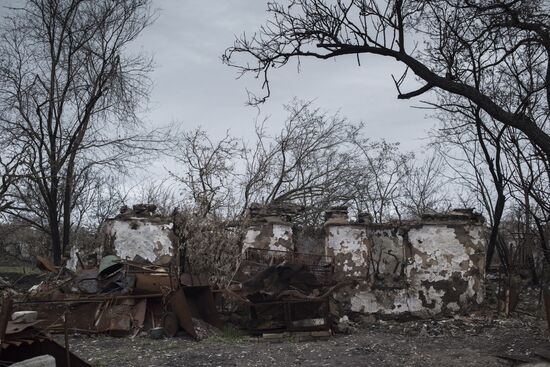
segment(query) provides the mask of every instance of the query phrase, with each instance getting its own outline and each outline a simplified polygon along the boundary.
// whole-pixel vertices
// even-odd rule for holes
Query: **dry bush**
[[[244,233],[244,226],[231,223],[212,217],[204,217],[199,213],[192,210],[174,213],[174,232],[179,240],[181,257],[185,258],[184,271],[190,273],[207,275],[210,279],[211,284],[224,289],[229,283],[238,265]]]

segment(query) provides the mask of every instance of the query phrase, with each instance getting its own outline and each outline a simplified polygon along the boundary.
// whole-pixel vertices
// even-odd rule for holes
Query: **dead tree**
[[[353,183],[357,181],[361,170],[357,168],[357,153],[353,142],[363,126],[353,124],[337,114],[330,115],[312,106],[311,102],[295,101],[286,106],[288,117],[281,131],[272,135],[267,133],[263,125],[257,125],[257,141],[245,150],[244,197],[245,209],[248,203],[256,202],[266,205],[288,203],[296,204],[303,208],[301,221],[308,224],[317,223],[322,220],[323,211],[333,205],[350,203],[353,197]]]
[[[45,230],[50,237],[53,258],[56,264],[60,264],[62,252],[69,248],[75,189],[80,176],[93,167],[122,167],[136,157],[136,151],[150,147],[150,136],[144,135],[136,113],[147,96],[149,88],[147,74],[151,69],[150,60],[141,55],[131,56],[126,52],[127,47],[151,22],[150,0],[75,0],[65,1],[43,0],[28,0],[23,8],[12,9],[4,21],[0,41],[0,89],[1,133],[9,139],[12,145],[27,146],[25,159],[26,183],[16,192],[21,206],[11,214]],[[21,197],[17,194],[29,194],[33,197]],[[37,220],[44,218],[46,223]]]
[[[550,5],[545,0],[489,0],[485,1],[463,0],[353,0],[333,2],[325,0],[293,0],[288,2],[276,1],[267,4],[271,20],[250,38],[245,35],[237,39],[234,45],[225,52],[224,59],[227,64],[238,68],[242,73],[251,72],[264,80],[263,86],[268,91],[264,97],[253,99],[255,103],[262,102],[270,94],[269,75],[271,69],[284,66],[292,59],[302,57],[329,59],[345,55],[356,55],[359,61],[361,55],[369,54],[393,58],[406,66],[406,70],[400,78],[394,78],[400,100],[419,96],[433,89],[441,90],[467,99],[501,124],[519,130],[546,155],[550,157],[550,134],[525,110],[528,106],[540,100],[550,101],[550,73],[548,63],[550,47]],[[475,76],[479,71],[469,60],[478,59],[482,73],[501,73],[518,54],[524,52],[526,47],[534,47],[544,68],[541,77],[531,84],[520,84],[512,77],[507,81],[524,92],[522,99],[504,103],[491,94],[489,86],[479,89]],[[416,90],[407,92],[401,90],[409,71],[425,84]],[[253,58],[253,62],[238,59],[238,54]]]
[[[423,160],[417,159],[405,162],[405,174],[400,183],[400,193],[398,201],[395,205],[401,207],[403,211],[411,217],[420,217],[424,214],[435,213],[443,213],[449,211],[452,205],[453,200],[446,189],[449,181],[445,174],[444,159],[435,151],[431,151]]]
[[[502,266],[508,266],[505,249],[500,248],[499,235],[500,224],[505,213],[505,206],[509,198],[511,174],[508,161],[504,151],[508,127],[498,124],[489,117],[477,106],[467,101],[457,101],[453,96],[447,95],[438,107],[440,111],[439,118],[442,123],[442,128],[433,136],[435,143],[440,145],[439,152],[447,159],[451,160],[449,166],[454,172],[460,184],[466,184],[477,193],[477,197],[489,218],[491,229],[487,250],[486,261],[487,268],[491,264],[494,252],[498,250]]]
[[[9,146],[6,141],[0,141],[1,144],[5,147],[4,151],[0,154],[0,214],[3,214],[7,211],[14,208],[15,203],[9,195],[14,185],[22,178],[21,167],[23,164],[23,160],[21,152],[17,152],[15,153],[10,151]]]
[[[380,223],[395,215],[400,216],[399,209],[393,205],[400,199],[400,187],[405,177],[407,164],[414,158],[413,154],[400,152],[398,143],[391,143],[384,140],[376,141],[359,137],[353,142],[357,150],[357,161],[356,168],[359,173],[352,184],[354,189],[352,198],[355,208],[360,212],[368,212],[373,218],[375,222]]]
[[[231,137],[227,134],[219,140],[212,140],[203,129],[198,128],[192,131],[182,133],[173,150],[173,156],[179,168],[170,172],[171,176],[184,185],[186,193],[190,195],[194,204],[198,207],[198,213],[203,218],[210,215],[223,216],[229,216],[234,209],[235,204],[235,189],[238,185],[238,175],[235,166],[241,155],[242,148],[238,139]]]

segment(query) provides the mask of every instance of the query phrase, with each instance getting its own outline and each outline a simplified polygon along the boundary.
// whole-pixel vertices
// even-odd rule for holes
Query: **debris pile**
[[[0,313],[0,358],[2,365],[10,365],[19,362],[27,361],[31,359],[49,360],[50,364],[35,364],[38,365],[52,365],[62,367],[68,366],[77,367],[90,367],[90,365],[69,351],[68,342],[64,347],[55,341],[42,329],[38,326],[43,320],[38,319],[38,313],[35,311],[21,311],[12,313],[13,307],[13,299],[8,295],[2,299],[2,305]]]
[[[24,299],[16,302],[17,307],[27,307],[31,306],[42,314],[50,332],[60,332],[67,328],[72,332],[85,333],[107,333],[115,335],[136,335],[143,330],[162,327],[164,335],[175,336],[182,329],[193,337],[198,338],[192,317],[203,319],[216,327],[220,326],[210,286],[203,278],[180,273],[171,259],[154,264],[136,256],[133,261],[123,260],[113,254],[102,258],[98,267],[88,267],[83,262],[76,272],[56,267],[45,259],[38,258],[39,268],[49,271],[49,278],[36,286],[32,287]]]
[[[247,318],[247,326],[252,334],[257,334],[275,332],[328,330],[330,326],[329,295],[341,284],[336,284],[332,278],[333,271],[332,258],[318,255],[253,248],[247,248],[231,285],[226,292],[239,302],[248,313]]]

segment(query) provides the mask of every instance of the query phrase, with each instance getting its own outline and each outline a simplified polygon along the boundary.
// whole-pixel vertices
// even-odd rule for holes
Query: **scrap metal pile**
[[[153,264],[137,257],[133,261],[123,260],[113,255],[103,257],[98,267],[91,267],[81,263],[81,269],[72,272],[64,268],[57,268],[43,258],[38,259],[39,267],[50,271],[48,279],[30,289],[29,293],[15,303],[17,308],[38,310],[49,332],[61,332],[67,327],[71,332],[90,333],[108,333],[112,335],[136,335],[143,330],[162,329],[161,335],[175,336],[181,329],[197,339],[193,318],[199,318],[216,327],[221,325],[215,306],[211,288],[203,277],[180,274],[169,258]]]
[[[62,346],[52,339],[50,335],[38,326],[43,320],[38,319],[38,313],[34,311],[25,311],[12,313],[13,303],[11,296],[9,295],[2,300],[0,315],[0,357],[1,365],[7,365],[28,360],[35,357],[47,356],[55,360],[55,365],[61,367],[69,366],[76,367],[90,367],[90,365],[68,350],[68,345]]]
[[[247,248],[232,283],[226,293],[231,295],[248,311],[248,327],[251,333],[256,334],[270,332],[326,330],[330,329],[329,295],[342,283],[336,283],[333,278],[333,262],[331,257],[312,254],[260,249],[256,248]]]

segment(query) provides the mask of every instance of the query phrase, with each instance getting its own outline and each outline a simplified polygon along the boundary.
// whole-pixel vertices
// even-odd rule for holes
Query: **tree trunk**
[[[49,226],[50,230],[51,246],[52,255],[54,264],[58,266],[61,265],[61,261],[62,255],[61,248],[62,248],[60,231],[58,218],[57,217],[57,210],[50,210]]]
[[[487,250],[486,259],[486,269],[489,269],[493,258],[494,252],[498,245],[498,240],[499,228],[504,209],[506,198],[503,192],[499,191],[495,205],[493,226],[492,227]],[[499,251],[499,256],[502,264],[508,269],[507,259]]]
[[[71,222],[72,207],[74,184],[74,169],[75,164],[76,152],[72,152],[69,159],[66,176],[65,183],[64,193],[63,212],[63,227],[62,250],[65,255],[70,246],[71,230],[72,223]]]

